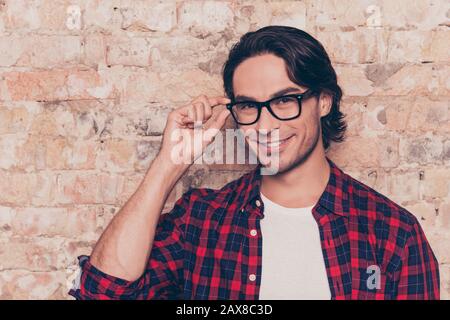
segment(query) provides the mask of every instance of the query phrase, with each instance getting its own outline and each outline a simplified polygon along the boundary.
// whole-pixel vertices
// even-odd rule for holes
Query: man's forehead
[[[300,86],[294,85],[289,85],[288,83],[288,85],[280,87],[279,89],[275,89],[267,93],[266,93],[259,95],[255,95],[253,90],[253,93],[244,93],[236,92],[235,95],[235,100],[238,101],[243,101],[248,100],[257,101],[263,99],[269,99],[287,94],[296,93],[303,91],[303,90]]]
[[[235,97],[259,98],[260,99],[273,96],[274,94],[290,87],[295,87],[299,88],[299,86],[292,82],[288,75],[285,63],[283,59],[272,55],[266,55],[264,56],[258,56],[246,59],[242,63],[238,65],[233,75],[233,89]]]
[[[279,81],[288,77],[286,67],[285,61],[281,58],[271,55],[264,55],[260,56],[256,56],[248,58],[243,61],[238,65],[234,71],[234,77],[236,82],[240,82],[246,79],[250,79],[262,81],[264,79],[275,79]]]

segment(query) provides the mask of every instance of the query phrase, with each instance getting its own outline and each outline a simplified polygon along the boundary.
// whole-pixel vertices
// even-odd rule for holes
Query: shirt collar
[[[330,166],[330,176],[326,187],[319,200],[312,210],[316,210],[320,206],[330,213],[342,216],[348,216],[349,214],[348,176],[332,161],[327,156],[326,158]],[[261,169],[261,164],[258,164],[256,168],[248,174],[246,179],[244,179],[241,191],[242,207],[244,207],[248,204],[254,205],[256,200],[260,201]]]

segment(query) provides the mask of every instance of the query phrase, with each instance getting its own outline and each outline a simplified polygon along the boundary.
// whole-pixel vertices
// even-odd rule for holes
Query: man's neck
[[[283,206],[293,208],[306,207],[314,205],[319,199],[328,184],[330,173],[330,167],[324,153],[323,148],[316,148],[304,162],[288,171],[275,175],[263,175],[261,183],[261,192],[269,199]]]

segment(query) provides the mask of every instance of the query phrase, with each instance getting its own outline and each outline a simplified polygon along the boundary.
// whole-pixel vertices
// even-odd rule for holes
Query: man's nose
[[[268,110],[266,107],[263,107],[261,111],[260,117],[257,123],[257,130],[267,130],[267,132],[268,132],[274,129],[279,128],[279,120],[272,116],[272,115]]]

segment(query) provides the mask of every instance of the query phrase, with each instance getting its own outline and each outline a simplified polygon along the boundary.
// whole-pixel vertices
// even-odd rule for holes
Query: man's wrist
[[[173,187],[188,169],[190,165],[188,164],[177,164],[160,154],[158,154],[154,159],[149,168],[147,172],[147,176],[155,177],[155,176],[162,180],[160,181],[169,188]]]

